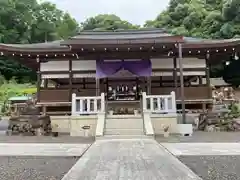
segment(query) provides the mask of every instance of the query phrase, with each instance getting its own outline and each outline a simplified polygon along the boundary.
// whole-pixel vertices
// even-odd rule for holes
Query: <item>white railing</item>
[[[143,112],[158,113],[162,113],[166,114],[171,113],[176,113],[176,103],[175,92],[171,92],[170,95],[146,95],[146,92],[143,92],[142,95],[142,99],[143,103],[142,104],[143,108]]]
[[[105,112],[105,97],[104,93],[101,93],[101,96],[83,97],[77,97],[75,93],[73,94],[72,95],[72,115],[82,115],[93,114],[97,114],[103,112]]]

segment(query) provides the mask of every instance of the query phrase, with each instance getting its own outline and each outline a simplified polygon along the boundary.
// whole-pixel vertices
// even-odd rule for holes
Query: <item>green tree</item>
[[[182,0],[170,0],[169,6],[166,11],[159,14],[155,20],[146,21],[144,27],[160,27],[168,29],[171,33],[192,36],[206,38],[216,38],[220,39],[238,37],[240,33],[240,1],[238,0]]]
[[[56,5],[48,2],[39,3],[37,0],[0,0],[0,43],[18,44],[29,43],[36,43],[55,40],[60,39],[64,39],[77,34],[79,27],[78,23],[69,14],[62,11],[56,8]],[[17,77],[16,79],[21,82],[28,80],[30,79],[25,77],[31,77],[30,80],[35,80],[36,76],[34,72],[9,58],[0,58],[0,72],[6,79],[10,79],[13,77]]]
[[[81,24],[81,30],[112,30],[129,29],[138,29],[139,27],[140,26],[134,25],[126,21],[122,20],[117,16],[112,14],[101,14],[94,17],[89,18]]]
[[[167,29],[171,33],[180,35],[196,37],[205,38],[222,39],[235,38],[240,37],[240,0],[174,0],[170,0],[169,7],[165,11],[160,13],[155,20],[150,20],[145,23],[144,27],[152,27],[163,28]],[[239,70],[240,64],[238,61],[234,61],[228,66],[224,66],[221,64],[211,66],[211,76],[216,77],[223,76],[226,82],[236,85],[240,85],[240,75]]]

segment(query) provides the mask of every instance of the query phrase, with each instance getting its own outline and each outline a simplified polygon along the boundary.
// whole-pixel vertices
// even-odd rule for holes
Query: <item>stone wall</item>
[[[70,133],[71,128],[70,127],[70,118],[72,117],[68,116],[53,116],[49,117],[51,118],[51,123],[53,131],[56,131],[62,133]]]
[[[70,136],[86,136],[85,131],[87,131],[81,128],[84,126],[90,126],[90,130],[89,128],[87,136],[95,136],[96,130],[97,120],[97,116],[95,115],[91,116],[80,116],[72,117],[71,120],[71,127]]]
[[[169,126],[169,132],[172,133],[176,133],[177,131],[177,116],[175,115],[167,115],[169,114],[163,115],[165,114],[157,115],[153,115],[152,113],[151,118],[152,124],[154,131],[154,132],[156,135],[159,134],[163,134],[163,128],[167,126]]]
[[[51,121],[53,129],[53,131],[56,131],[62,133],[69,133],[71,137],[72,136],[86,136],[84,135],[91,136],[95,136],[97,121],[97,116],[95,115],[92,115],[88,116],[74,116],[76,117],[68,116],[51,116]],[[88,130],[88,134],[85,133],[85,131],[87,131],[82,129],[83,126],[90,126],[90,129]]]

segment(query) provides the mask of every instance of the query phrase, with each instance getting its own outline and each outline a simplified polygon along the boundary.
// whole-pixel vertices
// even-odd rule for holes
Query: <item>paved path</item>
[[[81,156],[87,149],[90,145],[91,144],[59,144],[55,143],[53,144],[47,143],[49,144],[31,143],[0,143],[0,156]]]
[[[72,137],[68,135],[59,135],[58,137],[44,136],[23,136],[19,135],[13,136],[0,135],[0,143],[38,143],[43,144],[47,143],[54,144],[52,143],[63,144],[91,144],[95,141],[93,137]]]
[[[191,156],[202,155],[200,156],[209,155],[240,155],[240,143],[162,143],[160,144],[170,151],[173,154],[177,156]]]
[[[155,136],[156,140],[160,143],[201,143],[227,143],[240,142],[240,132],[209,132],[199,131],[195,131],[192,136],[188,136],[172,135],[167,138],[160,136],[159,135]]]
[[[173,156],[154,140],[140,140],[102,140],[96,141],[80,159],[72,168],[63,178],[62,180],[200,180],[200,178],[196,175],[187,167],[181,163],[178,159]]]

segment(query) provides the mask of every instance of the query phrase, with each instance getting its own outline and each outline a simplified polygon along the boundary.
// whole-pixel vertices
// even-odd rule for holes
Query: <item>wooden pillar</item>
[[[185,99],[184,84],[183,70],[183,66],[182,61],[183,61],[182,50],[182,44],[180,43],[178,44],[179,56],[179,61],[180,77],[180,86],[181,98],[182,112],[182,116],[183,124],[187,123],[186,122],[186,118],[185,103]]]
[[[37,102],[40,102],[40,96],[41,82],[41,78],[40,63],[41,63],[39,58],[36,59],[37,63]]]
[[[198,77],[199,81],[199,85],[202,86],[203,85],[202,76],[200,76]]]
[[[211,55],[207,54],[205,59],[206,63],[206,71],[205,69],[206,73],[206,84],[208,88],[208,98],[211,99],[212,95],[211,85],[210,78],[210,69],[209,60],[210,56]]]
[[[73,81],[72,83],[73,79],[72,64],[72,59],[70,59],[69,62],[69,99],[70,103],[72,100],[73,86]]]
[[[177,67],[177,58],[178,57],[174,56],[173,61],[173,72],[174,84],[175,92],[177,95],[178,86],[178,82]]]
[[[96,96],[100,96],[100,79],[98,78],[94,79],[96,80]]]
[[[87,79],[83,78],[83,89],[86,89],[86,80]]]
[[[106,79],[106,84],[105,88],[106,86],[105,92],[108,92],[109,82],[107,77]]]
[[[163,77],[161,75],[159,78],[159,84],[161,88],[163,85],[162,80],[163,82]]]
[[[147,77],[147,94],[150,95],[151,95],[151,76],[149,77]]]
[[[43,85],[44,89],[47,89],[48,87],[48,79],[44,79],[44,84]]]

